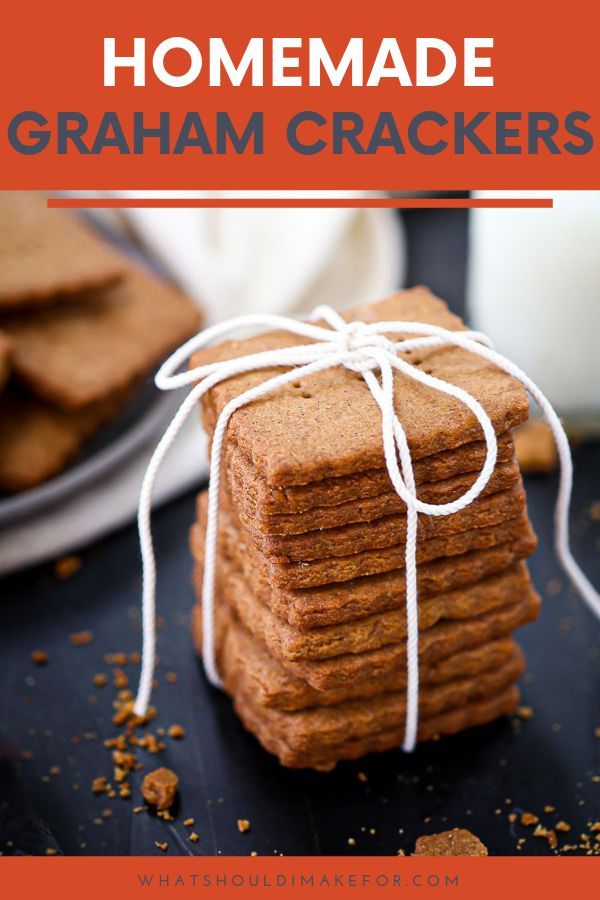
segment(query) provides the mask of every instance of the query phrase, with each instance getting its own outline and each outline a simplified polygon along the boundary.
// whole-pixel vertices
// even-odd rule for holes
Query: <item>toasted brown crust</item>
[[[243,522],[252,522],[257,530],[265,534],[280,535],[297,534],[321,528],[329,528],[405,512],[405,504],[392,488],[387,469],[373,470],[336,479],[324,479],[307,485],[271,488],[259,478],[240,448],[227,445],[225,464],[231,494]],[[485,460],[485,443],[478,442],[417,460],[414,466],[414,477],[419,488],[418,497],[427,502],[447,502],[457,498],[471,486]],[[518,478],[514,460],[512,436],[505,434],[498,438],[498,465],[486,490],[488,494],[511,487]]]
[[[115,286],[97,291],[83,303],[71,303],[8,318],[3,325],[14,344],[13,365],[15,376],[39,397],[66,410],[79,410],[127,387],[143,375],[170,350],[193,333],[199,325],[199,312],[189,299],[171,285],[140,269],[129,266],[126,277]]]
[[[95,234],[81,217],[56,209],[48,209],[45,194],[33,191],[1,191],[0,196],[0,311],[20,309],[26,306],[37,306],[79,293],[77,302],[85,302],[85,291],[106,286],[119,280],[125,273],[126,263],[122,255]]]
[[[271,486],[297,485],[384,467],[379,410],[361,376],[340,367],[319,373],[235,411],[228,426],[228,441],[246,451],[253,469]],[[419,384],[402,373],[395,373],[395,408],[405,430],[414,460],[482,439],[480,427],[473,414],[464,405],[449,396]],[[434,348],[406,358],[414,364],[469,391],[484,405],[498,435],[528,419],[528,403],[523,386],[492,365],[460,348]],[[345,314],[346,320],[376,321],[421,320],[457,330],[463,328],[462,322],[425,288],[413,288],[376,303],[350,310]],[[197,354],[191,362],[195,366],[257,351],[306,343],[306,339],[280,332],[240,341],[231,341]],[[229,378],[207,393],[203,401],[208,428],[231,398],[271,376],[275,370],[264,370]]]

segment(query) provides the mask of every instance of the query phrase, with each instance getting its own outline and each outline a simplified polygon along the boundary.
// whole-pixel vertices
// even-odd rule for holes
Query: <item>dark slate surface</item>
[[[156,696],[160,726],[178,722],[187,730],[184,741],[170,741],[161,757],[140,754],[146,769],[160,763],[174,768],[182,780],[175,824],[131,811],[139,801],[140,772],[133,779],[133,800],[97,798],[90,791],[92,777],[111,774],[110,758],[101,741],[115,732],[110,721],[113,687],[95,688],[92,675],[109,669],[102,659],[107,650],[139,650],[138,604],[140,583],[136,533],[132,526],[84,551],[82,569],[66,581],[58,580],[48,565],[3,581],[0,665],[0,847],[3,852],[43,853],[48,846],[67,854],[160,854],[153,842],[167,840],[169,853],[222,854],[386,854],[412,850],[417,835],[460,825],[474,830],[495,854],[515,854],[518,838],[527,837],[521,854],[549,854],[547,842],[506,818],[511,810],[536,812],[548,826],[560,817],[572,824],[572,832],[560,841],[574,842],[590,821],[600,820],[599,741],[593,731],[600,726],[600,626],[565,584],[551,550],[555,478],[528,480],[529,505],[541,542],[531,567],[545,602],[542,619],[521,632],[530,667],[523,684],[524,702],[535,710],[531,721],[506,721],[422,747],[410,758],[396,751],[340,766],[333,774],[289,772],[279,767],[240,726],[226,698],[208,688],[192,652],[187,623],[192,597],[186,534],[195,509],[190,495],[159,511],[153,518],[159,565],[159,606],[165,620],[159,639],[160,664]],[[463,212],[418,211],[407,214],[411,260],[410,283],[427,282],[461,309],[464,280],[466,217]],[[592,501],[600,499],[600,445],[587,445],[575,451],[576,487],[573,508],[573,542],[576,553],[595,583],[600,583],[600,524],[589,511]],[[93,644],[73,648],[68,634],[84,629],[93,630]],[[200,842],[190,845],[182,820],[193,815]],[[37,669],[29,658],[35,648],[49,653],[49,665]],[[250,832],[239,834],[236,819],[250,819]],[[166,683],[166,672],[177,672],[177,684]],[[542,814],[545,804],[556,806],[556,814]],[[134,683],[138,668],[129,666]]]

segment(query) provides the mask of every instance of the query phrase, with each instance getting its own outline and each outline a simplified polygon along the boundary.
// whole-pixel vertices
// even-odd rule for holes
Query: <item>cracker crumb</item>
[[[521,813],[520,820],[521,824],[525,826],[531,826],[537,824],[539,821],[539,817],[533,813],[527,812]]]
[[[466,829],[455,828],[448,831],[432,835],[424,835],[417,839],[413,856],[487,856],[488,852],[486,847],[476,836]]]
[[[521,471],[525,474],[547,474],[555,471],[558,464],[558,458],[553,434],[549,425],[543,419],[533,419],[514,430],[515,450]]]
[[[143,806],[137,806],[133,808],[133,813],[136,814],[140,814],[146,808]]]
[[[169,684],[173,684],[177,683],[178,679],[177,673],[170,671],[165,674],[165,679]]]
[[[532,707],[523,705],[517,708],[517,716],[521,719],[525,721],[531,720],[533,717],[533,711]]]
[[[544,813],[548,813],[547,814],[555,812],[555,807],[552,805],[548,804],[544,806]]]
[[[349,837],[347,841],[348,845],[353,846],[357,845],[356,844],[356,840],[354,839],[355,838]]]
[[[556,849],[558,841],[557,840],[556,833],[551,829],[547,829],[540,824],[538,824],[535,829],[533,833],[535,837],[541,837],[546,839],[551,849]]]
[[[145,801],[153,805],[159,810],[165,810],[171,807],[174,800],[179,780],[177,775],[171,770],[165,767],[161,767],[145,775],[142,783],[141,792]]]
[[[199,835],[195,832],[191,832],[188,838],[192,843],[197,843],[199,840]]]
[[[359,781],[364,783],[368,781],[368,777],[364,772],[360,771],[357,773],[357,777]]]
[[[91,787],[92,793],[97,794],[104,793],[107,789],[107,780],[105,776],[99,776],[93,779]]]
[[[57,560],[54,565],[54,572],[57,578],[61,580],[66,580],[76,573],[82,566],[82,562],[81,558],[75,555],[67,555]]]
[[[600,522],[600,500],[592,502],[589,508],[589,514],[591,519],[596,522]]]
[[[34,664],[38,666],[43,666],[47,665],[49,658],[47,653],[40,650],[36,650],[31,653],[31,658]]]
[[[568,832],[571,830],[571,826],[566,822],[561,820],[555,824],[555,830],[561,832]]]
[[[104,655],[104,660],[107,665],[115,666],[119,666],[121,667],[127,664],[128,658],[126,654],[122,652],[109,652]]]
[[[45,855],[48,856],[52,856],[57,855],[57,850],[51,847],[47,847],[45,850]]]
[[[185,736],[185,731],[180,725],[176,724],[172,724],[168,729],[167,733],[170,738],[175,739],[183,739]]]
[[[195,821],[193,817],[188,817],[190,818],[186,818],[183,822],[184,827],[190,827],[194,825]]]
[[[108,681],[106,674],[102,673],[98,673],[94,675],[92,680],[94,685],[97,687],[102,687],[106,685]]]
[[[162,852],[166,852],[168,849],[168,844],[166,841],[162,842],[155,841],[154,843],[156,847],[162,851]]]
[[[93,639],[93,635],[91,631],[87,630],[75,633],[72,633],[69,638],[70,643],[74,646],[86,646],[92,643]]]
[[[246,819],[237,819],[237,826],[239,833],[245,833],[250,830],[250,821]]]

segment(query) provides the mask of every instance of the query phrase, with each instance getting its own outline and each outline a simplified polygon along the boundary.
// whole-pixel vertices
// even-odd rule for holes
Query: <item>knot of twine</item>
[[[295,381],[337,366],[361,374],[380,412],[384,457],[391,484],[406,506],[405,580],[407,679],[404,751],[413,751],[417,739],[419,696],[419,645],[416,547],[418,514],[445,517],[468,507],[484,490],[495,468],[498,443],[491,420],[479,402],[467,391],[418,368],[399,354],[454,345],[484,358],[519,381],[540,408],[552,430],[560,462],[560,480],[555,512],[555,549],[560,562],[587,605],[600,619],[600,596],[575,561],[569,547],[569,512],[573,470],[569,443],[560,420],[542,391],[520,368],[493,349],[487,336],[475,331],[452,331],[424,322],[347,322],[330,306],[318,306],[306,322],[281,316],[250,314],[215,325],[192,338],[173,353],[156,374],[155,383],[160,390],[171,390],[193,384],[155,449],[145,473],[139,500],[138,521],[143,571],[143,652],[140,682],[133,711],[142,717],[148,709],[155,663],[155,615],[156,569],[150,523],[153,485],[160,464],[192,409],[206,392],[224,380],[247,372],[283,367],[287,370],[245,391],[227,403],[218,417],[212,440],[202,592],[203,639],[203,661],[207,679],[215,686],[222,687],[216,661],[215,632],[215,586],[222,449],[229,421],[236,410]],[[466,492],[451,502],[436,504],[423,502],[417,496],[412,459],[403,427],[394,410],[394,370],[465,405],[476,416],[486,444],[486,458],[476,480]],[[194,353],[238,329],[280,330],[309,339],[310,343],[256,353],[179,371]],[[397,342],[385,335],[403,334]],[[327,323],[328,328],[315,324],[316,319]]]

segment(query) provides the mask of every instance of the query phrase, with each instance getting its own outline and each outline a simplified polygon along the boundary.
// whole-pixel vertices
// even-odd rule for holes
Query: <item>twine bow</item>
[[[468,507],[483,491],[493,473],[497,457],[497,440],[490,418],[477,400],[465,390],[423,371],[398,354],[446,346],[457,346],[488,360],[522,383],[542,411],[553,432],[560,462],[560,481],[555,513],[555,547],[562,566],[591,610],[600,618],[600,596],[576,563],[569,548],[569,509],[572,485],[572,461],[568,441],[559,418],[543,393],[521,369],[493,349],[488,338],[476,331],[452,331],[425,322],[346,322],[332,307],[319,306],[306,323],[277,315],[245,315],[214,326],[193,337],[165,360],[154,381],[160,390],[170,390],[193,384],[154,451],[145,474],[139,499],[138,520],[143,570],[143,659],[134,713],[144,716],[150,699],[155,657],[155,615],[156,569],[150,522],[153,484],[161,462],[197,401],[216,384],[239,374],[284,366],[285,370],[231,399],[220,413],[213,433],[208,496],[205,556],[202,590],[203,660],[207,678],[214,686],[222,686],[216,663],[215,632],[215,585],[222,450],[228,424],[236,410],[293,382],[331,368],[342,367],[361,375],[380,411],[384,457],[392,486],[406,505],[405,594],[407,629],[407,677],[404,751],[413,751],[417,739],[419,698],[417,565],[416,560],[418,514],[445,517]],[[394,409],[394,370],[423,385],[459,400],[474,414],[481,428],[486,445],[485,461],[472,486],[454,501],[438,504],[422,502],[417,495],[411,455],[403,427]],[[309,339],[310,343],[254,353],[243,357],[220,361],[178,372],[194,352],[235,331],[249,328],[280,330]],[[329,328],[314,323],[322,319]],[[401,334],[399,341],[388,336]]]

